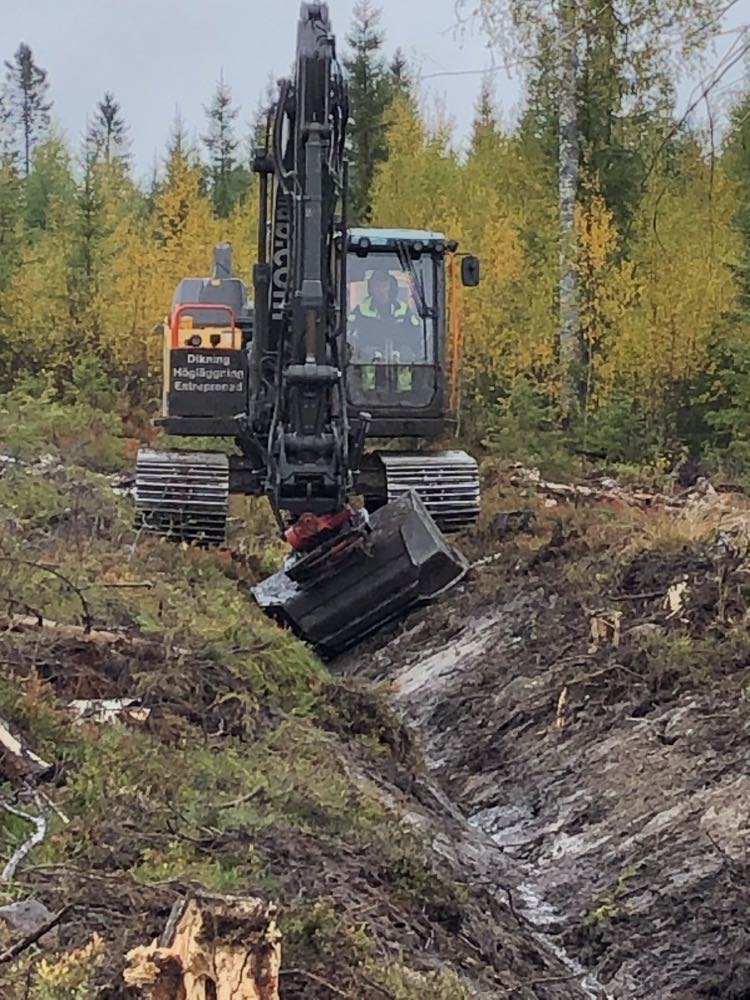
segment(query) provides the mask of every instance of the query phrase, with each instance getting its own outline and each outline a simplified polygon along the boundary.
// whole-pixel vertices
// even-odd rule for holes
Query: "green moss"
[[[626,912],[627,908],[623,898],[627,894],[628,884],[637,872],[638,866],[628,866],[620,874],[614,887],[609,891],[596,896],[590,909],[584,917],[584,925],[588,927],[593,928],[610,921]]]

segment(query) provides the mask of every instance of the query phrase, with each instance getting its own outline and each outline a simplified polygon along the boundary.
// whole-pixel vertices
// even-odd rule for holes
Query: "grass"
[[[51,794],[69,823],[52,814],[49,835],[22,867],[21,882],[3,888],[6,901],[34,890],[52,906],[59,903],[46,872],[88,872],[132,879],[146,890],[174,881],[213,890],[268,895],[280,901],[286,965],[332,971],[361,992],[360,974],[398,1000],[465,995],[455,976],[427,974],[417,953],[383,959],[383,939],[401,934],[392,924],[423,920],[425,909],[459,910],[466,895],[436,864],[422,838],[380,799],[372,774],[408,785],[419,758],[399,722],[378,695],[336,682],[309,648],[265,618],[249,599],[246,587],[277,558],[276,529],[265,508],[254,502],[238,504],[234,556],[137,536],[129,502],[114,495],[103,469],[119,448],[106,428],[91,435],[74,426],[69,440],[53,435],[50,462],[35,463],[50,430],[44,420],[27,428],[22,438],[0,431],[0,440],[19,460],[0,476],[0,597],[4,611],[122,632],[122,640],[104,647],[50,633],[7,632],[0,637],[0,653],[8,666],[0,682],[0,710],[42,756],[57,763],[61,777]],[[93,924],[81,919],[62,953],[41,963],[31,955],[6,972],[6,996],[29,974],[29,1000],[70,1000],[97,995],[98,984],[118,974],[111,956],[159,931],[165,917],[155,909],[153,931],[115,912],[112,925],[96,930],[108,938],[106,967],[98,968]],[[136,696],[152,711],[141,726],[75,724],[65,706],[70,697]],[[2,818],[0,850],[7,857],[24,835],[23,823]],[[84,958],[94,964],[94,979],[82,973]],[[15,419],[33,412],[13,402]],[[367,929],[358,912],[371,913]]]

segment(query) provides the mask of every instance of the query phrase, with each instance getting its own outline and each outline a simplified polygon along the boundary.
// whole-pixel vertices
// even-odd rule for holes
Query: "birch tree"
[[[607,34],[608,73],[617,73],[623,82],[616,99],[610,96],[605,110],[610,126],[623,113],[672,109],[673,80],[688,61],[704,50],[709,40],[720,30],[725,4],[717,0],[538,0],[480,0],[474,11],[481,19],[492,42],[501,48],[508,59],[529,74],[538,58],[550,59],[554,65],[545,67],[554,82],[557,137],[558,199],[560,242],[560,265],[558,287],[559,408],[564,422],[573,417],[583,389],[576,261],[578,253],[575,229],[576,202],[580,194],[583,153],[581,138],[581,107],[589,95],[582,91],[579,71],[582,57],[594,50],[597,36]],[[467,8],[471,0],[459,0],[459,5]],[[587,148],[588,158],[593,160],[591,148]]]

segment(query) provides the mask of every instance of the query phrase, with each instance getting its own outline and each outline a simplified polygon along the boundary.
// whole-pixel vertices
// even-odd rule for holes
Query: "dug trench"
[[[32,898],[54,915],[66,910],[50,944],[34,945],[0,966],[1,996],[34,1000],[93,996],[133,1000],[144,995],[124,980],[128,952],[159,937],[176,902],[210,892],[272,901],[282,932],[281,998],[419,1000],[610,997],[748,997],[750,989],[747,931],[748,759],[750,641],[745,631],[750,589],[745,507],[743,499],[706,496],[663,510],[639,496],[587,497],[584,505],[549,500],[540,488],[505,489],[505,472],[490,484],[483,523],[460,542],[476,566],[459,588],[368,640],[331,665],[332,677],[306,649],[248,605],[245,590],[258,571],[258,552],[223,554],[134,538],[129,507],[88,471],[50,463],[7,470],[0,480],[2,614],[0,716],[45,765],[35,777],[4,768],[0,790],[0,849],[5,863],[29,837],[29,824],[5,807],[46,813],[46,835],[0,887],[0,904]],[[268,547],[262,524],[255,524],[255,546]]]
[[[750,635],[749,516],[744,498],[717,495],[710,487],[677,503],[620,490],[551,499],[532,491],[499,490],[498,507],[521,507],[514,530],[508,516],[496,516],[461,543],[477,563],[468,581],[441,604],[416,612],[388,637],[367,643],[337,663],[340,672],[386,685],[423,751],[431,780],[474,833],[489,883],[569,970],[568,992],[616,998],[720,998],[746,1000],[750,995],[750,946],[747,916],[750,900]],[[433,832],[436,850],[450,849],[444,828]]]
[[[113,494],[108,479],[63,462],[16,462],[0,476],[0,722],[26,754],[0,754],[0,994],[9,1000],[116,1000],[182,995],[165,986],[159,995],[133,978],[150,974],[152,942],[163,937],[174,913],[230,913],[238,897],[241,912],[255,913],[253,900],[272,903],[282,936],[279,987],[266,975],[263,996],[293,1000],[467,1000],[475,996],[560,999],[592,996],[568,958],[543,942],[521,913],[502,852],[471,826],[428,772],[410,729],[371,683],[331,675],[304,645],[266,619],[247,599],[247,583],[259,572],[257,552],[227,554],[135,536],[128,501]],[[37,942],[30,927],[8,921],[33,910],[57,921]],[[234,926],[222,948],[259,937],[257,920]],[[264,551],[269,543],[260,522],[250,534],[245,520],[242,532]],[[216,974],[216,997],[236,995]]]

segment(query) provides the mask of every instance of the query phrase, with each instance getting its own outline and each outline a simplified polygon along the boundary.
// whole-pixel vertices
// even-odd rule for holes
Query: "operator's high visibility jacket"
[[[367,297],[351,311],[348,317],[349,337],[356,354],[362,359],[371,360],[375,354],[379,354],[381,360],[388,361],[390,356],[391,363],[412,362],[420,359],[422,353],[419,333],[422,325],[420,319],[410,310],[405,302],[399,301],[391,304],[391,315],[384,314],[376,309],[371,298]]]
[[[354,364],[360,363],[360,375],[363,388],[373,390],[378,385],[377,366],[384,364],[395,366],[395,384],[391,388],[398,392],[411,390],[413,383],[412,363],[421,358],[422,352],[420,333],[422,326],[419,318],[410,310],[405,302],[398,301],[390,304],[390,315],[379,312],[368,296],[348,315],[349,339],[354,351]]]

